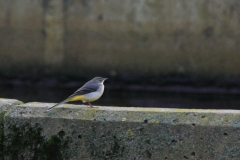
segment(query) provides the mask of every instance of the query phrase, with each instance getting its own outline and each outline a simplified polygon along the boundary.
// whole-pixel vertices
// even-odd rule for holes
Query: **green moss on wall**
[[[60,160],[67,159],[67,155],[65,152],[67,147],[68,149],[68,139],[69,138],[65,137],[65,133],[62,131],[57,135],[52,135],[50,139],[46,139],[42,134],[42,128],[39,124],[35,124],[35,126],[33,126],[29,123],[27,123],[21,126],[13,125],[8,128],[12,131],[11,132],[5,136],[5,138],[4,157],[8,157],[8,159],[20,160],[21,159],[42,160]]]
[[[126,146],[124,146],[121,140],[121,137],[118,136],[117,133],[113,133],[108,131],[104,129],[104,130],[99,138],[98,135],[98,133],[96,131],[96,127],[92,127],[92,131],[91,134],[84,135],[85,139],[85,144],[89,154],[93,159],[104,160],[110,160],[118,158],[123,158],[126,154],[128,151],[127,152]]]
[[[3,141],[4,131],[4,127],[3,118],[6,112],[1,112],[0,115],[0,160],[3,160]]]

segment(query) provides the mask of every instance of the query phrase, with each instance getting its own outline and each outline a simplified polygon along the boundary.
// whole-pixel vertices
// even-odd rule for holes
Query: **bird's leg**
[[[88,102],[88,103],[90,107],[88,108],[93,108],[90,102]]]
[[[89,108],[99,108],[97,107],[93,107],[90,102],[88,102],[89,106]]]

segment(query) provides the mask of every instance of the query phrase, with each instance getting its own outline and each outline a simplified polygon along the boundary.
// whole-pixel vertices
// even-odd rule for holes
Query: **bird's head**
[[[102,84],[103,84],[104,81],[108,79],[109,78],[96,77],[91,80]]]

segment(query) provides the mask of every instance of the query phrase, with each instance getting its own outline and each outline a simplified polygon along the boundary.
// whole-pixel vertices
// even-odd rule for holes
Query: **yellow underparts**
[[[74,96],[68,99],[67,101],[77,101],[84,100],[85,99],[84,95],[78,95]]]

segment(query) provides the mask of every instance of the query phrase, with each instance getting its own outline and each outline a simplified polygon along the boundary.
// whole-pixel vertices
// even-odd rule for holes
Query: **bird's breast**
[[[101,85],[97,91],[95,92],[89,93],[84,95],[84,100],[83,101],[91,102],[96,100],[100,98],[102,96],[104,89],[104,85]]]

